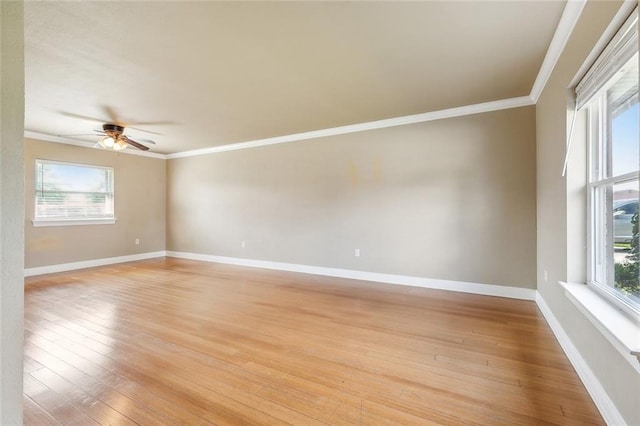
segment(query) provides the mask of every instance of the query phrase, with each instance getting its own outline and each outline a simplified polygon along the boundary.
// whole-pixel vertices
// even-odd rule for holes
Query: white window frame
[[[605,92],[588,105],[588,171],[587,212],[588,284],[605,297],[634,318],[640,321],[640,304],[626,296],[611,285],[614,280],[614,266],[612,261],[614,250],[613,244],[606,244],[613,241],[613,237],[609,238],[605,237],[606,230],[613,230],[613,192],[607,189],[614,185],[640,179],[640,163],[637,170],[611,177],[605,175],[610,166],[606,162],[610,160],[610,152],[603,151],[610,149],[611,131],[608,127],[609,122],[606,96]]]
[[[116,224],[115,211],[115,177],[113,167],[81,163],[67,162],[58,161],[43,159],[36,159],[34,164],[35,168],[34,173],[35,177],[34,184],[34,218],[32,221],[34,227],[61,226],[86,225],[95,225]],[[88,216],[47,217],[38,215],[38,198],[39,190],[37,189],[39,164],[55,164],[68,165],[108,171],[112,182],[107,186],[111,188],[111,192],[106,192],[111,196],[113,209],[110,214],[102,216]]]
[[[613,185],[636,180],[640,175],[640,163],[635,171],[616,176],[611,176],[611,144],[612,130],[609,126],[607,91],[617,80],[616,76],[638,52],[638,8],[636,7],[621,26],[588,70],[576,87],[576,109],[587,108],[587,141],[588,145],[587,178],[587,284],[602,296],[629,315],[635,322],[640,322],[640,303],[614,288],[614,259],[613,235],[607,235],[606,232],[613,232]]]

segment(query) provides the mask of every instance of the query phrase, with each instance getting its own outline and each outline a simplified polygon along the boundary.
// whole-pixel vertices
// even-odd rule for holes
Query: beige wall
[[[578,131],[574,140],[576,145],[570,165],[570,177],[567,181],[561,177],[567,131],[567,89],[571,81],[620,6],[620,2],[597,2],[589,1],[537,105],[537,186],[538,190],[537,207],[538,232],[537,236],[538,276],[537,284],[539,291],[583,357],[630,426],[640,424],[640,413],[638,395],[640,387],[640,377],[632,367],[568,299],[557,281],[584,279],[584,207],[580,213],[575,206],[584,202],[584,192],[576,192],[576,186],[584,177],[584,131]],[[548,270],[548,281],[544,281],[544,269]]]
[[[20,0],[12,2],[0,2],[0,261],[0,425],[22,425],[23,331],[24,302],[23,283],[24,230],[23,223],[23,168],[24,94],[23,15],[23,4]]]
[[[26,139],[24,160],[25,172],[25,267],[27,268],[165,250],[166,210],[166,164],[165,160],[48,142]],[[115,192],[115,207],[116,225],[95,225],[34,227],[32,223],[34,212],[34,168],[36,159],[41,159],[109,166],[114,168]],[[135,238],[140,238],[140,245],[135,245]]]
[[[424,277],[530,288],[535,288],[535,113],[533,106],[392,128],[168,161],[168,250]],[[354,257],[355,248],[361,249],[361,257]]]

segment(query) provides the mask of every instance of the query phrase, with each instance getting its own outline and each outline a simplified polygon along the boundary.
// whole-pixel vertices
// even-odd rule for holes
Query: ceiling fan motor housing
[[[108,124],[103,124],[103,129],[105,133],[110,134],[110,133],[117,134],[121,134],[124,130],[124,128],[125,127],[110,123],[106,123]]]

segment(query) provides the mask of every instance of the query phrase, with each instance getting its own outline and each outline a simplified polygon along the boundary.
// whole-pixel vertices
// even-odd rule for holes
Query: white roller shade
[[[576,87],[576,105],[577,109],[584,107],[592,98],[602,90],[606,89],[605,85],[615,82],[614,76],[638,51],[638,11],[637,7],[624,24],[616,34]]]

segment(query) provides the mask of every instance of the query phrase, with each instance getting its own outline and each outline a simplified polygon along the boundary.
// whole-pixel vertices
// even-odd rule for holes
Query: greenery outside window
[[[113,169],[109,167],[44,160],[36,160],[35,193],[35,217],[34,224],[42,226],[99,223],[114,223],[114,178]]]

